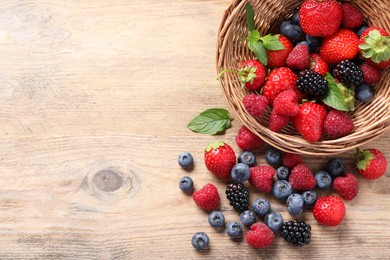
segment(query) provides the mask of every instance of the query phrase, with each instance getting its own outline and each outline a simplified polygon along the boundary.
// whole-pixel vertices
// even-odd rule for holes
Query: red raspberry
[[[291,171],[291,173],[289,177],[289,181],[291,185],[294,190],[301,190],[305,191],[307,190],[311,190],[315,187],[316,183],[316,181],[311,170],[304,164],[297,164]]]
[[[249,183],[255,188],[263,192],[270,192],[272,188],[273,181],[273,177],[275,174],[275,169],[270,166],[265,165],[263,166],[259,166],[251,167],[250,170],[250,174]]]
[[[275,236],[273,232],[269,227],[262,223],[256,223],[252,225],[251,225],[250,229],[246,234],[246,239],[249,245],[250,244],[252,247],[257,248],[264,248],[272,245],[274,240]]]
[[[338,196],[325,196],[319,198],[316,202],[313,208],[313,214],[316,220],[321,224],[328,226],[336,226],[340,224],[345,216],[346,210],[344,203]]]
[[[261,95],[252,94],[245,97],[244,96],[243,103],[245,108],[248,113],[253,116],[261,116],[268,105],[268,101],[266,97],[262,95]]]
[[[365,62],[360,65],[360,68],[363,74],[363,82],[369,85],[373,85],[379,81],[381,77],[381,71],[367,62]]]
[[[274,132],[278,132],[282,129],[289,124],[291,118],[290,117],[277,114],[274,110],[272,110],[269,119],[269,129]]]
[[[345,3],[343,4],[342,5],[343,15],[342,22],[342,26],[345,28],[354,28],[358,27],[362,25],[364,21],[364,17],[362,13],[358,8],[353,5],[349,3]]]
[[[357,196],[358,192],[358,180],[352,173],[348,173],[343,177],[341,176],[336,178],[333,183],[333,187],[337,194],[342,198],[346,200],[351,200]]]
[[[260,137],[251,132],[247,127],[243,125],[240,129],[238,134],[236,137],[236,142],[237,144],[241,149],[246,151],[251,150],[255,150],[260,148],[264,142],[263,141]]]
[[[287,59],[287,64],[289,68],[300,70],[304,70],[308,68],[310,63],[309,53],[309,49],[308,46],[304,45],[305,44],[298,43],[294,48],[289,55]]]
[[[281,92],[275,99],[273,103],[274,109],[275,112],[280,115],[287,116],[295,116],[299,114],[300,113],[300,109],[298,103],[298,98],[296,93],[292,90],[288,90]]]
[[[217,209],[220,203],[220,197],[217,189],[215,185],[208,183],[201,189],[193,193],[192,197],[196,204],[201,208],[206,211],[212,211]]]
[[[326,117],[324,124],[324,132],[331,138],[336,138],[347,135],[347,134],[351,133],[354,128],[354,124],[353,121],[348,114],[338,110],[332,110],[330,111],[329,111]]]
[[[301,164],[302,162],[302,156],[301,154],[285,153],[284,152],[283,159],[283,165],[289,168],[290,169],[294,168],[297,164]]]

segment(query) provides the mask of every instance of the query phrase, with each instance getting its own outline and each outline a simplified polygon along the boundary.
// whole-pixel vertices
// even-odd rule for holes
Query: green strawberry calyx
[[[363,57],[371,59],[374,63],[379,63],[383,61],[388,61],[390,58],[390,36],[382,36],[379,31],[374,29],[374,30],[370,31],[368,35],[364,38],[364,43],[359,45],[360,50],[361,49]]]
[[[238,71],[226,69],[221,71],[218,75],[217,78],[218,80],[222,78],[223,74],[224,74],[227,72],[234,73],[239,75],[239,80],[241,83],[242,87],[244,87],[246,82],[252,84],[254,79],[257,77],[256,73],[257,67],[255,66],[243,66],[243,67],[238,70]]]
[[[363,150],[357,149],[357,151],[355,155],[356,161],[356,167],[361,170],[366,170],[366,168],[370,163],[371,160],[375,157],[373,153],[372,154],[370,150]]]
[[[212,150],[213,149],[219,149],[217,148],[221,147],[225,145],[225,143],[221,141],[216,141],[211,143],[206,147],[205,151],[208,152]]]

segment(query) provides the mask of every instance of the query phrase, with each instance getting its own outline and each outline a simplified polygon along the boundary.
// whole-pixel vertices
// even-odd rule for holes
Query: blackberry
[[[241,212],[248,210],[249,202],[249,194],[247,188],[241,183],[237,183],[239,184],[229,184],[225,192],[226,193],[226,197],[230,202],[230,204],[236,211]]]
[[[362,72],[359,67],[354,63],[348,60],[344,60],[342,61],[336,65],[333,71],[336,78],[348,86],[353,86],[357,87],[363,83],[363,76]]]
[[[295,246],[302,246],[310,243],[311,233],[311,226],[307,224],[303,221],[293,220],[289,220],[291,221],[284,222],[281,229],[281,235],[286,241],[291,243]]]
[[[314,71],[310,70],[305,70],[300,72],[299,77],[296,82],[298,89],[303,93],[313,97],[320,97],[326,94],[328,90],[328,86],[327,82],[324,77],[323,77],[318,73]]]

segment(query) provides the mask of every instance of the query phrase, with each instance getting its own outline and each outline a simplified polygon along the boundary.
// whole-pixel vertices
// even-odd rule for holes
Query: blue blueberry
[[[332,178],[329,173],[323,170],[316,172],[314,176],[316,180],[316,184],[318,188],[323,189],[325,189],[331,187],[332,183]]]
[[[242,227],[240,223],[233,221],[235,222],[232,222],[228,223],[226,228],[227,232],[228,235],[233,238],[238,238],[242,236]]]
[[[366,24],[365,24],[361,25],[361,26],[357,28],[356,34],[360,37],[363,32],[368,28],[368,25]]]
[[[300,215],[303,211],[304,201],[301,195],[297,193],[293,193],[288,197],[286,202],[287,210],[291,215],[296,216]]]
[[[193,161],[193,156],[188,152],[184,152],[180,154],[178,158],[178,162],[181,167],[185,169],[190,169],[193,165],[194,159]]]
[[[309,49],[310,53],[312,53],[316,52],[321,45],[322,43],[322,38],[320,37],[314,37],[310,35],[306,35],[306,41],[307,41],[309,45]]]
[[[198,232],[194,234],[191,241],[194,248],[195,248],[198,250],[202,250],[206,248],[208,246],[209,242],[209,238],[207,234],[203,232]]]
[[[249,179],[250,174],[250,170],[248,165],[243,163],[239,163],[235,165],[234,166],[231,171],[231,176],[233,180],[237,183],[242,183]]]
[[[299,43],[296,45],[301,44],[307,46],[305,47],[310,47],[309,44],[309,42],[305,41],[303,41]]]
[[[274,212],[270,213],[265,216],[264,222],[274,233],[278,232],[281,228],[283,224],[283,216],[278,212]]]
[[[310,191],[306,191],[302,193],[302,197],[304,202],[304,206],[309,207],[309,208],[313,206],[316,201],[318,197],[318,195],[315,191],[311,190]]]
[[[278,181],[274,183],[272,190],[273,195],[279,200],[285,201],[292,193],[293,190],[291,185],[288,181],[284,180],[278,180]]]
[[[254,213],[255,212],[249,211],[251,210],[246,210],[240,214],[240,219],[241,223],[248,227],[249,227],[256,222],[256,217]]]
[[[253,203],[252,208],[252,210],[259,216],[263,217],[270,212],[270,205],[269,201],[264,198],[259,198]]]
[[[179,183],[179,187],[182,191],[187,192],[191,191],[193,188],[193,181],[190,177],[186,176],[185,176],[183,177],[182,177]]]
[[[225,223],[225,218],[222,212],[218,211],[214,211],[210,213],[208,219],[210,225],[214,227],[224,227]]]
[[[299,10],[300,9],[298,9],[294,11],[293,18],[293,22],[299,25],[300,25]]]
[[[290,169],[288,167],[284,166],[279,166],[281,167],[278,167],[276,171],[276,175],[279,180],[288,180],[288,178],[290,174]]]
[[[302,41],[305,37],[305,35],[302,30],[300,26],[291,21],[284,21],[280,27],[280,29],[281,33],[293,42],[298,42]]]
[[[282,165],[283,154],[282,151],[272,147],[272,148],[266,150],[265,153],[265,159],[268,164],[275,168],[277,168]]]
[[[244,163],[251,167],[252,166],[254,166],[256,162],[256,156],[252,153],[254,152],[248,151],[243,151],[238,157],[238,163]]]
[[[355,88],[355,97],[360,101],[365,103],[370,101],[373,97],[374,96],[374,92],[372,87],[368,85],[363,83],[364,84],[362,84]]]
[[[339,158],[331,158],[327,163],[326,167],[326,171],[334,178],[335,178],[344,174],[346,169],[346,165],[343,159]]]

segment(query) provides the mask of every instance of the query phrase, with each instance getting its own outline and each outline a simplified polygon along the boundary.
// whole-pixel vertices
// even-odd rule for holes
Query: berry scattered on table
[[[240,220],[242,224],[248,227],[249,227],[253,224],[256,223],[256,216],[254,212],[249,210],[246,210],[240,214]]]
[[[255,248],[265,248],[272,245],[274,241],[275,236],[274,233],[269,227],[262,223],[256,223],[251,226],[249,231],[247,231],[246,236],[246,240],[248,244]]]
[[[207,234],[203,232],[198,232],[193,235],[191,242],[194,248],[196,248],[197,250],[201,250],[205,249],[208,246],[209,242],[209,238]]]
[[[277,168],[282,165],[283,153],[283,152],[278,149],[271,147],[265,151],[265,159],[268,164],[275,168]]]
[[[344,174],[345,174],[346,169],[346,165],[344,160],[341,158],[332,158],[328,160],[325,170],[333,177],[331,178],[335,178]]]
[[[284,223],[283,224],[281,228],[281,235],[284,239],[286,241],[294,245],[295,246],[302,246],[310,243],[311,233],[311,226],[307,224],[303,221],[293,220],[291,220]]]
[[[257,198],[252,205],[252,209],[255,214],[261,217],[263,217],[270,212],[271,209],[270,204],[268,200],[264,198]]]
[[[234,151],[231,146],[223,142],[220,141],[216,141],[208,145],[204,153],[204,158],[205,164],[208,170],[218,177],[224,180],[228,180],[231,174],[231,170],[236,163],[236,156]]]
[[[387,161],[385,156],[379,149],[372,149],[358,150],[355,156],[356,160],[356,164],[355,162],[357,172],[366,179],[372,180],[377,179],[384,175],[386,173],[387,165]]]
[[[194,162],[194,160],[192,154],[188,152],[182,152],[178,157],[178,162],[181,167],[185,169],[188,169],[192,167]]]
[[[237,183],[242,183],[249,179],[250,173],[249,166],[246,164],[242,163],[238,163],[232,168],[231,175],[233,181]]]
[[[193,193],[192,197],[196,204],[202,209],[210,212],[215,210],[219,207],[220,201],[220,197],[217,189],[215,185],[210,183],[208,183],[203,187],[199,190]]]
[[[288,180],[289,175],[290,173],[290,169],[288,167],[284,166],[281,166],[276,169],[276,175],[279,181],[280,180]]]
[[[247,189],[242,183],[237,183],[239,184],[229,184],[226,189],[225,193],[226,197],[229,201],[231,206],[233,206],[234,210],[239,211],[237,212],[242,212],[248,209],[249,205],[249,193]]]
[[[290,169],[294,168],[296,165],[302,163],[302,156],[301,154],[293,153],[284,153],[283,158],[283,165],[289,168]]]
[[[284,219],[283,221],[283,216],[278,212],[275,211],[267,214],[264,219],[264,223],[275,233],[279,231],[281,229]]]
[[[302,197],[304,202],[304,206],[310,208],[313,206],[318,198],[318,193],[313,190],[309,190],[311,191],[306,191],[302,193]]]
[[[291,215],[296,216],[300,215],[303,211],[304,203],[304,201],[301,195],[297,193],[293,193],[287,198],[286,203],[287,210]]]
[[[326,189],[332,186],[332,178],[330,174],[327,171],[321,170],[315,173],[316,185],[319,189]]]
[[[357,196],[358,192],[358,181],[356,177],[351,173],[348,173],[344,176],[340,176],[335,179],[333,183],[333,187],[337,194],[342,198],[346,200],[351,200]]]
[[[336,226],[340,224],[344,218],[346,212],[346,208],[343,201],[337,196],[324,196],[319,198],[318,198],[315,204],[313,209],[313,213],[314,217],[320,224],[328,226]]]
[[[244,163],[251,167],[255,165],[256,163],[256,156],[252,153],[254,152],[249,151],[245,151],[240,154],[239,153],[238,159],[238,163]]]
[[[189,192],[193,190],[193,181],[190,177],[186,176],[184,176],[180,179],[179,183],[179,187],[182,191],[187,192]]]
[[[228,223],[226,227],[226,231],[229,236],[233,238],[238,238],[242,237],[242,225],[239,223],[234,221],[229,223]]]
[[[263,165],[261,166],[250,167],[250,174],[249,183],[256,189],[262,192],[270,192],[272,188],[273,178],[275,174],[275,169],[270,166]]]
[[[273,186],[272,193],[275,198],[279,200],[284,201],[291,195],[293,190],[291,185],[288,181],[284,180],[279,180],[275,182]]]
[[[311,170],[304,164],[297,164],[291,171],[289,178],[289,182],[294,190],[301,190],[303,191],[307,190],[311,190],[315,187],[316,183],[316,181],[313,175]]]
[[[225,225],[225,218],[222,212],[220,211],[212,211],[209,215],[208,219],[209,223],[212,227],[224,227]]]

